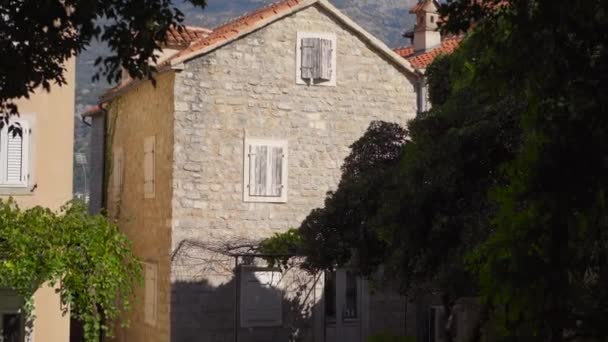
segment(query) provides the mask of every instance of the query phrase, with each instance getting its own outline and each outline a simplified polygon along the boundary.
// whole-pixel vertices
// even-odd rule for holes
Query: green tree
[[[397,162],[408,131],[396,124],[377,121],[372,123],[364,135],[351,146],[351,152],[342,167],[342,177],[337,190],[328,193],[324,208],[313,210],[300,227],[302,238],[302,251],[307,257],[307,266],[312,269],[330,269],[351,262],[355,263],[363,274],[369,274],[376,267],[382,263],[386,256],[387,247],[378,234],[374,230],[373,223],[369,218],[373,217],[384,201],[383,192],[379,191],[393,166]]]
[[[328,247],[338,251],[349,251],[325,259],[319,266],[344,264],[351,255],[357,255],[358,245],[328,229],[339,219],[357,218],[343,228],[347,233],[361,226],[385,248],[371,258],[373,265],[384,259],[390,274],[399,277],[405,289],[442,291],[449,308],[450,298],[468,294],[482,294],[488,313],[485,329],[496,341],[558,341],[592,338],[603,341],[608,335],[607,204],[608,182],[608,119],[606,115],[608,82],[608,0],[594,0],[579,2],[556,0],[461,0],[449,2],[440,9],[446,19],[443,30],[460,33],[475,23],[467,38],[453,55],[442,58],[429,70],[431,98],[436,103],[432,110],[419,116],[408,125],[409,136],[392,171],[383,171],[383,181],[371,188],[358,189],[363,197],[382,198],[382,204],[370,211],[346,204],[327,206],[314,212],[308,223],[309,235],[336,237]],[[349,216],[354,207],[366,215]],[[334,218],[328,224],[325,211]]]
[[[27,98],[32,92],[40,87],[48,90],[52,83],[61,85],[65,84],[65,62],[85,49],[93,39],[98,39],[108,45],[113,54],[96,62],[100,67],[98,75],[103,74],[111,81],[120,78],[120,66],[124,67],[132,77],[151,77],[154,71],[148,62],[156,59],[153,52],[159,49],[159,42],[164,41],[166,30],[173,25],[179,25],[183,19],[183,15],[173,4],[171,0],[5,0],[0,3],[0,79],[0,112],[16,113],[17,109],[13,101],[20,98]],[[198,6],[206,6],[206,0],[186,0]]]
[[[45,283],[58,287],[62,305],[70,310],[70,316],[83,322],[86,341],[98,341],[101,329],[111,334],[112,330],[107,324],[118,317],[121,312],[129,308],[135,285],[140,278],[141,267],[131,251],[131,245],[127,238],[118,231],[117,227],[100,215],[94,216],[87,215],[84,204],[74,202],[67,205],[59,214],[40,207],[24,210],[20,209],[13,201],[0,201],[0,288],[11,288],[30,301],[26,308],[31,314],[33,293]]]

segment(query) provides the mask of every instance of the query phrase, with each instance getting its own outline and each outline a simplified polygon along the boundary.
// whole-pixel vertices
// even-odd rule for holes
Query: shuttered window
[[[31,130],[28,121],[20,120],[2,128],[0,131],[0,186],[5,187],[27,187],[29,178],[29,146],[31,134]]]
[[[113,156],[112,174],[113,184],[113,191],[115,195],[119,195],[122,189],[123,182],[124,168],[124,164],[123,149],[119,147],[116,147]]]
[[[145,323],[152,325],[156,325],[157,315],[157,305],[158,269],[158,265],[151,263],[145,263],[144,300],[144,315]]]
[[[297,59],[298,72],[296,81],[300,84],[317,85],[335,85],[336,77],[335,67],[336,61],[336,38],[334,34],[299,33],[298,34],[298,44],[299,53]]]
[[[287,201],[287,163],[288,145],[286,141],[281,141],[257,139],[246,139],[245,144],[245,152],[244,200],[254,202],[274,202],[278,203]]]
[[[156,149],[156,140],[155,136],[150,136],[152,137],[147,137],[144,141],[144,198],[154,198],[155,194],[155,171]]]
[[[313,81],[329,81],[332,77],[332,61],[333,45],[332,40],[319,38],[303,38],[301,44],[301,73],[302,79]]]

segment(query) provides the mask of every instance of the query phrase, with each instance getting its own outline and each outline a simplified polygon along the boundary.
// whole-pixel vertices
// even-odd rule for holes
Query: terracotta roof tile
[[[398,48],[394,50],[396,53],[407,59],[414,68],[419,69],[424,69],[433,62],[435,58],[442,54],[450,54],[458,47],[464,36],[453,36],[455,37],[450,37],[443,40],[440,46],[429,51],[419,54],[415,53],[412,46]]]
[[[242,30],[250,28],[262,20],[266,20],[289,10],[305,1],[306,0],[281,0],[243,15],[227,22],[211,30],[199,27],[184,27],[181,31],[176,28],[171,28],[167,33],[167,40],[166,47],[178,48],[179,51],[159,65],[159,68],[169,65],[171,61],[178,58],[213,45],[226,41],[240,34]],[[102,97],[102,99],[113,94],[117,93],[132,84],[133,80],[121,83],[107,91]]]
[[[403,47],[395,48],[394,51],[402,57],[406,58],[414,54],[414,50],[412,46],[405,46],[407,47]]]
[[[193,42],[206,37],[213,31],[209,29],[201,27],[187,26],[183,26],[181,27],[171,27],[166,33],[166,42],[163,44],[168,47],[179,47],[184,48],[188,46]]]
[[[204,48],[213,45],[226,41],[237,35],[242,31],[252,27],[261,21],[266,20],[287,11],[303,2],[303,0],[283,0],[259,9],[232,20],[213,29],[209,35],[198,40],[182,51],[173,57],[176,58]]]

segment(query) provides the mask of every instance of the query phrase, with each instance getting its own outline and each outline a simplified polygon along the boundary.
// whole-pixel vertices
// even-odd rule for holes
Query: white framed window
[[[155,186],[156,146],[156,136],[151,136],[144,139],[144,166],[143,164],[144,171],[144,198],[149,199],[155,197]]]
[[[0,187],[7,188],[24,188],[28,187],[30,170],[29,156],[31,129],[28,121],[24,120],[12,121],[0,130]]]
[[[158,286],[158,265],[154,263],[145,263],[144,276],[144,317],[145,323],[154,326],[157,320]]]
[[[297,32],[296,57],[296,84],[308,85],[336,86],[337,66],[337,42],[336,35],[332,33]]]
[[[112,175],[113,183],[112,181],[113,187],[113,193],[117,196],[119,195],[122,189],[124,173],[124,155],[122,147],[115,147],[113,155]]]
[[[288,158],[288,142],[285,140],[255,139],[245,138],[244,169],[244,201],[251,202],[287,203]]]

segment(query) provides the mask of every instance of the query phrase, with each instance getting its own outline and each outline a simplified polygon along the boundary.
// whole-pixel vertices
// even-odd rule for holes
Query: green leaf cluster
[[[130,242],[117,228],[101,215],[94,216],[87,214],[86,207],[81,202],[69,202],[59,213],[40,207],[23,210],[12,200],[4,201],[0,200],[0,287],[11,288],[26,299],[32,298],[35,291],[42,286],[53,286],[57,288],[66,314],[68,309],[70,316],[84,323],[85,341],[98,341],[101,330],[108,334],[112,334],[107,323],[117,318],[120,313],[130,307],[130,301],[136,281],[141,278],[141,266],[132,253]]]

